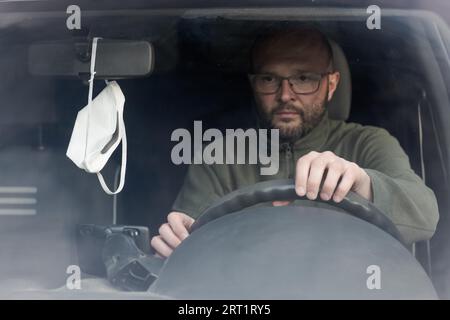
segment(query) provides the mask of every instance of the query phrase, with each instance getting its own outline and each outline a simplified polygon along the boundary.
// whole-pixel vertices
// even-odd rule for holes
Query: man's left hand
[[[305,196],[312,201],[319,195],[321,199],[327,201],[331,199],[336,202],[340,202],[346,196],[349,191],[353,191],[368,200],[372,202],[372,190],[370,177],[365,170],[360,167],[355,163],[346,160],[329,151],[321,153],[313,151],[298,159],[296,166],[296,172],[295,183],[296,193],[300,196]],[[322,180],[324,185],[321,186]]]

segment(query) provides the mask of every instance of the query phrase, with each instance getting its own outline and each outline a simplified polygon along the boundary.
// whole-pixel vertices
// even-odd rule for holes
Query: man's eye
[[[296,77],[295,76],[294,81],[299,82],[308,82],[315,81],[314,77],[310,75],[300,75]]]
[[[275,78],[271,76],[263,76],[260,78],[262,82],[268,82],[266,83],[274,82],[275,80]]]

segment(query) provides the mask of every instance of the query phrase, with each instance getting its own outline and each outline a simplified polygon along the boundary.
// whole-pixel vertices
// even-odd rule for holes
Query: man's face
[[[309,94],[302,94],[296,93],[287,80],[282,80],[280,87],[276,92],[267,94],[258,92],[254,89],[255,100],[260,114],[269,127],[279,129],[280,137],[284,139],[295,139],[303,136],[310,132],[321,120],[326,109],[326,104],[331,98],[336,88],[339,78],[339,73],[324,74],[329,71],[329,58],[321,47],[317,45],[307,45],[299,44],[293,45],[286,43],[274,43],[274,45],[261,48],[257,54],[254,63],[256,74],[266,74],[281,77],[291,77],[306,74],[324,75],[320,78],[317,91]]]

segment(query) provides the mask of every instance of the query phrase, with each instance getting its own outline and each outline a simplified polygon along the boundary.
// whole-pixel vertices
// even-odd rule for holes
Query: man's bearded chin
[[[305,136],[321,122],[325,113],[327,105],[327,101],[326,97],[323,101],[314,103],[314,104],[299,109],[289,105],[279,105],[273,110],[269,114],[265,113],[261,115],[263,122],[263,126],[266,128],[275,129],[279,129],[279,135],[281,140],[288,141],[293,141],[301,138]],[[275,121],[275,113],[282,110],[288,110],[297,112],[299,116],[299,119],[283,122],[279,119]],[[261,108],[258,109],[262,112]]]

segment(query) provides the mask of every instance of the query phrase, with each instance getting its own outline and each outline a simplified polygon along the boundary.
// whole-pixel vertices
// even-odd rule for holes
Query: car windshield
[[[102,258],[105,236],[93,236],[106,231],[101,226],[134,226],[131,231],[116,231],[131,237],[134,231],[141,235],[139,248],[151,256],[162,256],[151,239],[162,234],[170,212],[195,210],[198,215],[234,191],[261,182],[283,179],[295,180],[303,148],[317,131],[313,127],[323,125],[324,118],[308,131],[291,135],[280,129],[280,154],[249,153],[234,164],[227,156],[238,154],[251,132],[230,149],[226,137],[239,129],[248,130],[281,128],[297,116],[313,121],[315,116],[294,106],[308,105],[309,97],[327,92],[331,99],[325,103],[329,141],[317,145],[317,152],[329,151],[367,171],[373,184],[369,202],[383,212],[405,241],[405,247],[441,298],[450,298],[450,262],[448,183],[450,140],[450,58],[449,5],[382,7],[343,1],[326,6],[256,6],[159,5],[152,8],[137,0],[130,6],[49,5],[37,0],[33,5],[2,2],[0,9],[0,282],[5,294],[37,291],[36,297],[47,297],[48,292],[57,292],[57,297],[69,297],[78,282],[71,282],[76,275],[85,280],[107,279]],[[284,44],[264,38],[274,33],[294,29],[317,31],[327,39],[334,60],[332,68],[284,69],[259,52],[272,50],[279,55]],[[366,129],[393,137],[396,150],[403,150],[409,165],[404,176],[396,173],[398,154],[388,160],[386,172],[368,167],[371,149],[364,130],[350,139],[341,123],[361,124]],[[273,206],[276,199],[263,198],[261,203],[244,198],[236,208]],[[87,297],[98,289],[124,292],[105,280],[101,285],[85,285]],[[264,109],[279,92],[279,100],[289,94],[292,100],[265,114]],[[215,140],[224,142],[208,156],[200,150]],[[306,268],[316,268],[319,247],[315,247]],[[396,234],[378,219],[372,219],[362,218],[392,234]],[[382,204],[377,203],[382,188],[392,190]],[[423,189],[410,189],[406,184],[416,179]],[[327,234],[327,227],[314,230],[319,239]],[[423,195],[423,199],[405,203],[400,199]],[[408,218],[404,218],[395,210],[401,202]],[[220,168],[231,164],[235,169],[209,169],[213,161]],[[338,71],[338,88],[329,87]],[[433,209],[439,208],[439,222],[433,220]],[[107,194],[107,189],[116,190],[124,183],[118,194]],[[423,204],[435,197],[437,207]],[[89,92],[92,88],[92,98],[104,95],[90,103]],[[263,131],[255,131],[256,144]],[[92,56],[97,62],[92,73]],[[349,211],[345,207],[333,208],[338,211]],[[374,188],[379,178],[381,189]],[[393,149],[385,149],[386,158]]]

